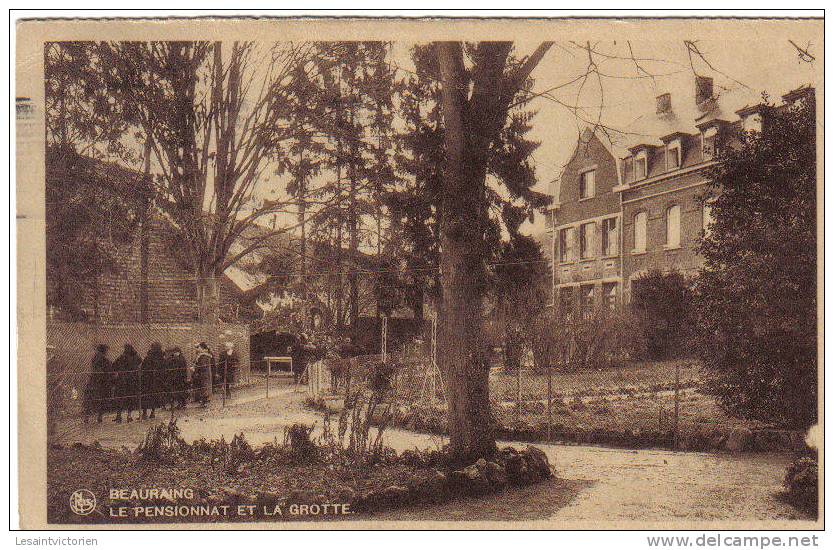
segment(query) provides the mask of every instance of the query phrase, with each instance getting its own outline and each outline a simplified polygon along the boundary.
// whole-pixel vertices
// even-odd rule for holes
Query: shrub
[[[632,282],[632,298],[630,310],[638,330],[634,356],[650,359],[660,359],[684,356],[691,348],[693,309],[693,299],[690,281],[680,272],[663,273],[654,270]]]
[[[160,423],[148,429],[144,439],[136,450],[141,460],[154,463],[169,464],[176,463],[189,446],[182,437],[176,419],[172,417],[167,424]]]
[[[295,463],[302,464],[315,462],[318,457],[318,449],[310,437],[315,426],[308,426],[298,423],[296,423],[284,430],[284,445],[289,447],[292,459]]]
[[[371,391],[375,394],[386,394],[393,386],[394,378],[399,369],[397,364],[389,362],[377,362],[369,365],[369,371],[368,380]]]
[[[609,368],[622,364],[630,357],[634,323],[628,313],[610,311],[604,308],[598,308],[583,312],[567,308],[557,308],[542,314],[531,323],[531,346],[537,373],[545,373],[548,366],[566,370],[598,369]]]
[[[796,507],[816,515],[818,507],[818,463],[816,458],[811,456],[804,456],[795,461],[788,466],[784,482],[785,491],[784,496],[786,500]]]

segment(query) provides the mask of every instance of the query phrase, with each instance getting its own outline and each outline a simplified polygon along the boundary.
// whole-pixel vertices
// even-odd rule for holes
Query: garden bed
[[[502,440],[536,442],[557,442],[583,444],[596,444],[626,448],[661,448],[696,451],[762,451],[801,451],[806,449],[804,434],[798,431],[784,430],[757,424],[731,420],[726,423],[700,421],[695,417],[681,416],[677,438],[671,424],[659,428],[657,419],[637,413],[630,416],[618,411],[599,414],[600,404],[573,408],[561,402],[553,404],[551,422],[549,428],[544,403],[534,403],[520,408],[493,406],[496,437]],[[401,404],[396,406],[391,425],[415,431],[440,434],[446,434],[446,413],[443,405]],[[690,410],[705,410],[694,407]]]
[[[451,469],[442,451],[405,451],[399,455],[387,447],[361,463],[321,442],[295,443],[286,438],[284,444],[275,443],[253,448],[239,435],[230,442],[200,440],[189,444],[172,437],[165,452],[118,450],[79,444],[68,447],[50,447],[48,454],[48,522],[66,524],[174,523],[279,521],[320,521],[346,519],[411,505],[431,505],[466,496],[481,496],[515,486],[529,485],[553,476],[544,452],[531,447],[522,451],[505,448],[488,461],[482,460],[465,468]],[[72,511],[70,503],[73,494],[81,489],[90,490],[98,502],[92,512],[83,516]]]

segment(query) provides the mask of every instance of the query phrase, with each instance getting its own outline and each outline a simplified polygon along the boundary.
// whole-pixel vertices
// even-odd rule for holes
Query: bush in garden
[[[176,420],[173,416],[167,424],[160,423],[148,429],[144,439],[137,449],[137,453],[141,460],[154,463],[167,464],[175,463],[182,455],[188,447],[182,436]]]
[[[368,381],[371,391],[376,394],[386,394],[393,386],[394,378],[399,369],[398,365],[390,362],[377,362],[369,365],[369,370]]]
[[[693,318],[693,297],[691,282],[682,274],[678,272],[663,273],[655,269],[632,282],[632,296],[629,310],[639,330],[635,355],[650,359],[661,359],[685,356],[691,349]]]
[[[816,458],[812,456],[804,456],[791,463],[788,467],[784,482],[785,491],[784,496],[786,500],[796,507],[810,512],[816,515],[818,507],[818,463]]]
[[[291,456],[296,463],[310,463],[316,461],[319,454],[318,449],[310,437],[315,426],[307,426],[300,423],[296,423],[284,430],[284,445],[290,449]]]
[[[602,307],[583,312],[573,309],[557,307],[546,312],[531,321],[530,328],[530,337],[536,371],[544,374],[548,366],[563,370],[601,369],[618,366],[628,359],[632,353],[634,322],[627,312],[611,311]]]

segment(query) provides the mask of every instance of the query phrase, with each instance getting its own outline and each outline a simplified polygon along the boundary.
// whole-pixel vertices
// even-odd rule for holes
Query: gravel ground
[[[374,516],[385,520],[536,520],[551,519],[573,524],[597,525],[638,521],[644,523],[676,521],[699,525],[734,522],[763,526],[775,521],[790,521],[795,528],[806,527],[810,518],[777,498],[785,469],[793,456],[785,453],[751,454],[694,453],[655,450],[627,450],[575,445],[538,445],[546,452],[557,473],[558,480],[520,491],[509,491],[489,499],[467,499],[429,508],[407,508]],[[284,428],[298,422],[320,426],[323,417],[303,407],[304,393],[285,387],[275,389],[275,395],[268,400],[245,394],[236,397],[233,403],[221,410],[216,402],[208,409],[190,409],[178,415],[178,423],[186,440],[219,438],[221,434],[228,440],[241,431],[252,445],[283,439]],[[58,426],[65,443],[98,441],[105,447],[135,447],[142,439],[151,422],[147,421],[118,425],[108,422],[83,426],[77,421],[67,421]],[[444,444],[440,437],[392,429],[386,432],[386,443],[399,451],[411,448],[431,448]]]

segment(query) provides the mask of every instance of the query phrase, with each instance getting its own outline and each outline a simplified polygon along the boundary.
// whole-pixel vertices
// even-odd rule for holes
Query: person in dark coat
[[[166,390],[164,380],[164,357],[160,343],[154,342],[151,346],[142,364],[141,371],[141,382],[142,394],[141,399],[142,419],[151,418],[155,418],[155,409],[162,407],[166,394]]]
[[[212,375],[214,359],[208,346],[204,341],[196,346],[197,356],[195,360],[195,366],[192,378],[192,383],[194,391],[194,398],[202,407],[206,407],[211,398],[212,382],[213,380]]]
[[[189,392],[188,375],[188,369],[186,361],[179,346],[168,350],[165,363],[165,371],[171,398],[170,401],[172,408],[185,409]]]
[[[92,360],[90,378],[85,389],[83,404],[84,416],[84,423],[88,422],[89,417],[95,414],[99,423],[101,423],[103,415],[112,405],[111,392],[112,363],[107,356],[108,352],[108,346],[104,344],[99,344]]]
[[[114,422],[122,423],[122,410],[127,412],[127,423],[132,421],[132,411],[138,408],[138,398],[141,391],[140,374],[142,359],[130,343],[126,343],[122,354],[114,361],[113,366],[116,404],[117,412]]]
[[[225,348],[218,361],[218,367],[219,374],[222,378],[223,385],[223,389],[227,398],[231,396],[230,387],[236,383],[238,377],[239,357],[234,347],[234,342],[228,340],[225,344]]]

